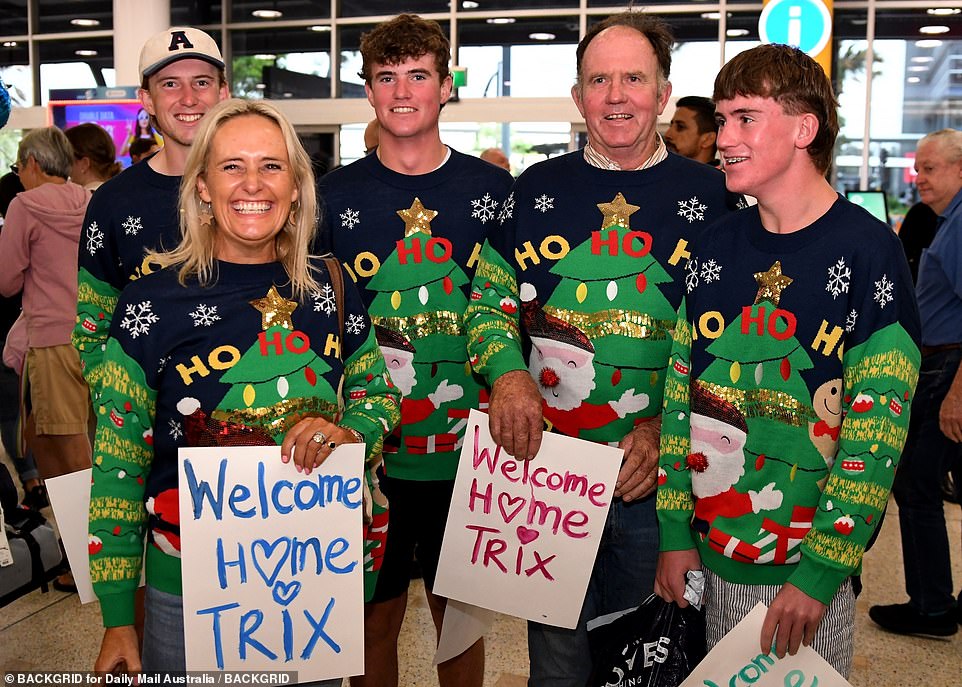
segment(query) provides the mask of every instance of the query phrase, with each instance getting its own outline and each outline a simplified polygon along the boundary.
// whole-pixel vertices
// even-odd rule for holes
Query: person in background
[[[717,126],[715,119],[715,106],[711,99],[700,96],[686,96],[678,99],[669,127],[664,136],[665,142],[669,150],[685,157],[717,167],[719,163],[716,144]]]
[[[509,159],[500,148],[493,147],[484,150],[479,154],[480,159],[495,165],[504,169],[510,173],[511,171],[511,167]]]
[[[593,669],[585,624],[595,617],[635,607],[653,591],[658,535],[654,500],[662,396],[675,317],[687,276],[684,267],[685,247],[711,219],[726,215],[734,206],[721,172],[668,152],[655,127],[671,95],[669,76],[674,39],[667,24],[652,14],[628,12],[612,16],[590,28],[576,50],[577,80],[571,95],[588,128],[586,148],[532,165],[516,180],[482,249],[465,321],[472,367],[492,385],[489,416],[491,435],[512,457],[537,460],[545,420],[555,433],[621,447],[624,457],[577,627],[569,629],[528,622],[528,644],[531,687],[585,686]]]
[[[361,36],[362,77],[379,125],[379,144],[374,152],[324,177],[320,186],[326,207],[324,237],[333,253],[349,267],[369,308],[393,379],[404,395],[401,428],[385,442],[382,487],[391,511],[374,515],[387,523],[386,546],[375,551],[366,567],[365,675],[352,679],[352,684],[385,687],[398,684],[397,643],[405,613],[413,558],[417,557],[423,574],[428,604],[439,634],[447,600],[432,593],[464,430],[463,419],[487,397],[482,381],[468,370],[462,316],[467,303],[473,256],[483,240],[486,221],[490,221],[512,182],[509,173],[450,148],[441,141],[438,122],[441,109],[451,96],[450,46],[438,23],[404,13]],[[441,687],[482,685],[485,647],[480,639],[463,653],[437,666]],[[391,306],[385,293],[397,292],[397,301]],[[360,263],[375,265],[373,270],[360,270]]]
[[[18,474],[24,494],[22,506],[34,510],[39,510],[49,505],[45,489],[40,481],[36,463],[31,451],[23,447],[20,435],[20,364],[12,360],[17,369],[6,364],[0,365],[0,440],[6,453],[11,459]],[[5,349],[8,335],[21,313],[22,292],[9,297],[0,296],[0,350]],[[10,203],[17,194],[25,190],[17,172],[11,171],[0,177],[0,231]]]
[[[671,356],[677,363],[665,395],[658,493],[660,552],[655,590],[663,599],[685,606],[686,574],[700,570],[705,574],[706,639],[710,650],[760,602],[768,606],[756,647],[781,658],[809,645],[843,676],[849,675],[854,651],[855,598],[851,583],[884,510],[909,421],[909,408],[919,371],[919,322],[908,269],[898,241],[889,227],[839,195],[826,180],[838,131],[837,104],[830,80],[816,61],[795,47],[767,43],[739,54],[721,69],[714,84],[719,149],[729,190],[754,196],[759,203],[714,223],[691,244],[686,270],[691,277],[679,316]]]
[[[90,536],[103,545],[90,556],[91,577],[106,628],[94,669],[98,672],[185,671],[181,568],[176,508],[178,447],[281,444],[281,460],[308,475],[340,444],[364,442],[368,457],[380,453],[383,437],[398,422],[400,397],[389,378],[364,306],[353,284],[344,278],[343,301],[322,312],[315,310],[315,294],[332,289],[325,261],[309,254],[316,221],[315,182],[308,157],[289,121],[270,102],[230,99],[211,109],[204,119],[185,165],[180,195],[182,241],[169,252],[150,254],[161,268],[129,285],[121,294],[118,307],[147,307],[149,318],[114,318],[105,351],[106,382],[95,404],[98,420],[96,451],[102,461],[94,472],[91,494]],[[229,383],[224,377],[238,374],[240,365],[202,375],[177,374],[177,368],[193,367],[197,352],[230,345],[257,359],[255,380]],[[135,592],[139,581],[145,533],[147,538],[145,622],[142,654],[134,627]],[[262,345],[263,338],[286,336],[293,330],[309,346],[296,353]],[[291,375],[290,355],[297,355],[317,373],[313,381]],[[338,307],[348,323],[340,347],[325,348],[325,342],[340,335]],[[255,388],[256,403],[244,401],[238,387]],[[120,411],[126,422],[110,420]],[[341,679],[320,682],[339,686]],[[279,393],[281,379],[290,386]],[[103,535],[120,531],[126,536]]]
[[[83,215],[91,193],[67,179],[75,158],[70,142],[58,128],[49,127],[29,132],[21,141],[18,150],[19,176],[26,190],[12,200],[5,217],[4,231],[0,234],[0,252],[3,256],[4,270],[0,271],[0,293],[10,297],[23,290],[23,315],[27,332],[26,375],[30,389],[31,414],[27,421],[27,435],[43,478],[49,478],[90,466],[90,447],[87,437],[88,391],[81,374],[79,357],[70,345],[70,333],[73,328],[77,288],[71,267],[77,253]]]
[[[377,149],[379,141],[380,129],[380,123],[376,117],[370,121],[365,128],[363,139],[365,149],[364,154],[369,155]]]
[[[958,460],[962,428],[962,281],[962,130],[944,129],[921,138],[915,156],[919,197],[938,216],[936,234],[930,246],[922,252],[916,291],[922,324],[922,367],[904,451],[892,488],[899,514],[907,603],[872,606],[868,616],[885,630],[899,634],[944,637],[958,633],[959,605],[954,591],[941,485],[947,470]]]
[[[81,357],[84,375],[95,398],[101,384],[98,371],[119,291],[154,268],[144,258],[149,250],[169,249],[179,241],[177,197],[181,174],[194,137],[207,111],[228,95],[223,59],[215,41],[206,33],[190,27],[173,27],[153,35],[143,46],[139,62],[142,80],[139,96],[144,108],[153,118],[164,137],[164,146],[143,165],[133,165],[104,184],[97,192],[87,210],[79,254],[78,295],[75,324],[72,340]]]
[[[67,129],[65,133],[74,150],[74,163],[71,168],[70,180],[93,192],[107,180],[122,172],[122,164],[116,160],[116,150],[112,138],[102,127],[92,123],[85,123]]]
[[[932,242],[935,236],[938,224],[938,216],[925,202],[919,202],[912,206],[906,214],[900,226],[898,234],[906,256],[914,282],[917,282],[919,266],[922,255]]]
[[[152,155],[160,150],[161,146],[151,139],[139,139],[130,144],[129,153],[131,160],[131,164],[135,164]]]

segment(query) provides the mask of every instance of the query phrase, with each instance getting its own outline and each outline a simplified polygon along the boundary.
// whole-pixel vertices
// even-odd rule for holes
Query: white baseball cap
[[[144,44],[140,56],[139,67],[142,79],[148,77],[167,65],[178,60],[190,58],[203,60],[221,69],[225,66],[221,52],[213,38],[201,30],[189,27],[172,27],[153,36]]]

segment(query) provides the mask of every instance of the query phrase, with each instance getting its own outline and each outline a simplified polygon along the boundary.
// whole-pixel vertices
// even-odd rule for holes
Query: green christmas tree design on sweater
[[[402,393],[402,421],[394,436],[385,441],[386,469],[390,475],[410,479],[453,478],[468,409],[481,403],[483,387],[473,376],[467,363],[466,338],[462,320],[468,302],[463,288],[470,280],[452,257],[453,247],[448,239],[433,235],[431,225],[439,212],[424,207],[416,197],[411,207],[396,211],[404,223],[404,236],[368,283],[368,288],[376,293],[371,302],[369,311],[392,378]],[[428,454],[448,454],[442,458],[424,459]]]
[[[640,209],[618,193],[611,202],[597,204],[603,216],[601,228],[567,254],[549,271],[562,277],[543,307],[543,315],[538,312],[537,295],[530,284],[521,284],[520,291],[526,327],[534,345],[529,368],[536,373],[545,403],[545,418],[567,434],[590,440],[606,441],[612,436],[624,436],[632,430],[637,418],[653,416],[660,410],[664,368],[661,364],[649,367],[640,366],[638,361],[665,361],[675,323],[675,310],[656,285],[672,281],[670,276],[650,253],[652,238],[647,232],[630,229],[630,216]],[[581,361],[576,367],[564,363]]]

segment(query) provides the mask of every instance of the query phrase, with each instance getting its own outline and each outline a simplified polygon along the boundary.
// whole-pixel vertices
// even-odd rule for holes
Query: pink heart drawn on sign
[[[540,533],[539,531],[522,526],[519,526],[516,531],[518,538],[522,544],[527,544],[535,540],[539,537]]]
[[[525,504],[525,497],[521,496],[512,497],[508,492],[503,492],[499,494],[498,501],[499,508],[502,514],[505,523],[510,523],[513,518],[521,511]]]

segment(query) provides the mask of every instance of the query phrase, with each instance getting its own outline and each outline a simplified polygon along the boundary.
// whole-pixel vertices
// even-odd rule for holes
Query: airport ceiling
[[[230,21],[242,22],[247,30],[237,33],[232,45],[234,55],[287,52],[314,52],[329,49],[328,34],[310,30],[304,26],[284,26],[284,22],[314,18],[323,25],[329,3],[309,0],[235,0],[231,5]],[[530,37],[532,33],[553,34],[555,43],[575,43],[578,38],[578,21],[576,15],[557,17],[517,17],[512,24],[489,24],[490,14],[474,20],[467,11],[459,14],[459,45],[517,45],[543,43]],[[38,0],[37,34],[97,31],[112,27],[112,0]],[[962,15],[931,17],[921,9],[899,9],[879,6],[876,11],[876,38],[906,39],[920,36],[916,33],[921,26],[936,23],[947,25],[950,31],[937,38],[962,39]],[[113,64],[112,37],[91,37],[38,41],[41,63],[86,61],[97,67]],[[352,17],[393,15],[407,6],[421,13],[448,12],[448,0],[413,0],[405,4],[392,0],[342,0],[342,15]],[[172,23],[203,26],[220,23],[221,3],[204,0],[171,0]],[[665,14],[679,41],[717,40],[717,20],[697,14]],[[0,0],[0,35],[26,34],[25,16],[28,0]],[[576,0],[479,0],[477,11],[505,11],[504,17],[511,17],[511,10],[521,5],[527,9],[554,8],[579,4]],[[835,10],[835,36],[843,38],[865,38],[866,10]],[[741,31],[740,40],[757,40],[757,11],[747,12],[730,12],[726,22],[729,30]],[[341,50],[356,50],[360,36],[370,26],[341,24]],[[0,64],[25,63],[25,46],[0,46]],[[272,7],[282,10],[284,15],[278,20],[260,20],[252,15],[253,10]],[[101,22],[99,27],[77,27],[70,23],[76,18],[93,19]],[[589,7],[604,5],[598,0],[589,0]],[[646,6],[657,13],[657,0]],[[77,50],[89,53],[78,55]]]

